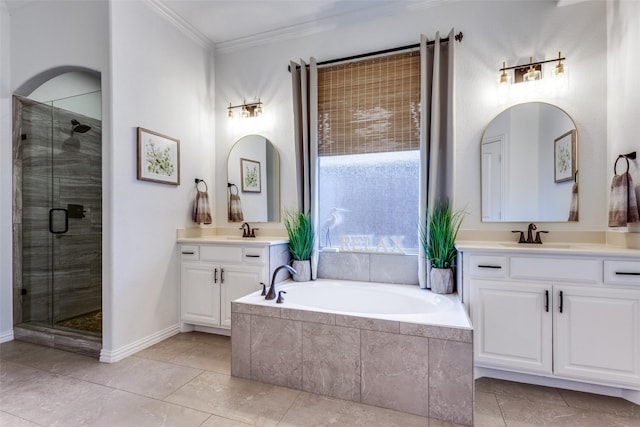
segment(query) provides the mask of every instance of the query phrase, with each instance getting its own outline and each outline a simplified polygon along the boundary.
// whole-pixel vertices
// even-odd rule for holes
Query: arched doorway
[[[14,336],[19,339],[79,352],[98,357],[102,344],[102,134],[100,73],[66,67],[39,75],[21,87],[20,96],[14,96],[13,150],[14,156],[14,213]],[[43,76],[50,77],[44,83]]]

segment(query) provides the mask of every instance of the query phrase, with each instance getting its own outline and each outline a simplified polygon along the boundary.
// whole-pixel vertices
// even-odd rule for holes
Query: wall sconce
[[[558,52],[558,58],[556,59],[535,62],[534,63],[531,56],[529,64],[519,65],[510,67],[506,67],[506,62],[503,62],[503,66],[498,70],[501,72],[499,80],[501,84],[507,84],[512,81],[516,83],[533,81],[542,79],[542,64],[553,62],[557,62],[554,71],[554,76],[561,76],[565,74],[565,67],[563,61],[567,59],[561,56],[561,52]],[[512,78],[508,70],[513,70],[513,80]]]
[[[228,116],[231,120],[233,117],[233,109],[237,108],[241,108],[241,118],[256,117],[262,115],[262,103],[259,97],[258,102],[252,103],[247,103],[243,100],[242,104],[234,106],[230,104],[228,108]]]

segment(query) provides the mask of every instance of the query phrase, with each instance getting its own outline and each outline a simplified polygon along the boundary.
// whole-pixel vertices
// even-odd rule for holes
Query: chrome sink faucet
[[[533,231],[537,230],[537,226],[533,223],[529,223],[527,231],[527,237],[525,241],[525,239],[523,231],[514,230],[513,233],[520,233],[519,239],[518,243],[537,244],[542,244],[540,233],[548,233],[548,231],[537,231],[536,233],[535,240],[533,236]]]
[[[245,238],[256,238],[255,231],[259,229],[257,228],[253,228],[252,230],[248,222],[246,222],[242,224],[242,225],[239,229],[243,231],[243,233],[242,237]]]
[[[275,280],[278,273],[282,268],[286,269],[292,274],[297,274],[296,270],[294,269],[290,266],[286,264],[278,266],[274,271],[269,289],[265,297],[266,300],[271,300],[276,298]]]

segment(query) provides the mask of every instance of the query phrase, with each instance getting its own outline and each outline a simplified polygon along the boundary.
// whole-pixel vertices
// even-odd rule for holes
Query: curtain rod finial
[[[463,38],[463,34],[464,33],[460,32],[454,36],[455,40],[459,42],[461,42]]]

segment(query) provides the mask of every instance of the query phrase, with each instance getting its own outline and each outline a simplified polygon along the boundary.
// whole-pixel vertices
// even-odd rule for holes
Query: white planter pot
[[[297,274],[293,274],[292,277],[293,281],[303,282],[311,280],[311,264],[310,260],[293,260],[292,267],[296,270]]]
[[[430,279],[431,291],[435,293],[442,294],[448,294],[453,293],[454,284],[453,275],[453,270],[450,268],[443,269],[433,268],[430,271]]]

